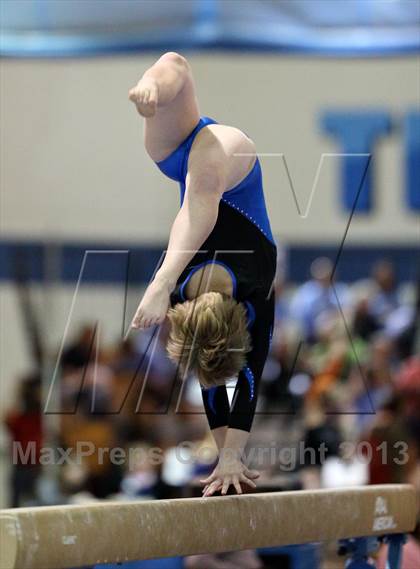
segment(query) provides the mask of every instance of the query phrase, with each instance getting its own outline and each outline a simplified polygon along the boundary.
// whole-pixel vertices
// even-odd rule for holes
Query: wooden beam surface
[[[384,485],[342,489],[248,494],[240,496],[125,502],[105,502],[74,506],[60,506],[3,510],[0,514],[1,542],[0,569],[62,569],[108,563],[173,556],[295,544],[352,537],[410,532],[415,528],[417,505],[414,488],[407,485]]]

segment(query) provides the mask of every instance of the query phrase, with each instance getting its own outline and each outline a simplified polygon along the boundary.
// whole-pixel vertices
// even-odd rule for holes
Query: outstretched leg
[[[191,69],[186,59],[177,53],[169,52],[163,55],[153,66],[146,71],[136,86],[129,91],[129,99],[135,103],[138,111],[145,119],[145,146],[148,153],[154,161],[162,160],[175,150],[194,128],[198,122],[200,117]]]

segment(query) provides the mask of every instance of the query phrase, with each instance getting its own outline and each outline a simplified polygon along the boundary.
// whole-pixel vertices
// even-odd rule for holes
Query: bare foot
[[[158,101],[158,87],[155,79],[148,77],[143,77],[134,88],[129,91],[129,98],[135,105],[140,115],[147,118],[154,116],[156,112]]]
[[[147,288],[138,308],[132,322],[131,327],[136,329],[141,328],[147,328],[151,326],[161,324],[165,319],[170,303],[170,294],[168,288],[160,283],[160,282],[156,280],[151,282]]]

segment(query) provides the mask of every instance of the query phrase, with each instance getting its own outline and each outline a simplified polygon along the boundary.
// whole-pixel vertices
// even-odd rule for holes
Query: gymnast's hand
[[[131,327],[137,329],[142,329],[161,324],[164,320],[168,311],[170,300],[170,290],[166,284],[157,279],[155,279],[149,284],[141,301],[131,324]]]
[[[203,497],[207,497],[211,496],[216,492],[220,490],[222,495],[226,494],[232,484],[238,494],[242,494],[241,482],[253,488],[257,488],[254,480],[261,476],[257,471],[248,469],[239,458],[230,457],[225,457],[221,456],[216,467],[210,476],[200,482],[205,485],[203,492]]]

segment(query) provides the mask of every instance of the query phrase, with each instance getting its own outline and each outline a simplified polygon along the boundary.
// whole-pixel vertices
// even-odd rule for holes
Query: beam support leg
[[[339,555],[350,555],[350,558],[346,561],[345,568],[348,569],[372,569],[375,567],[374,563],[369,560],[370,554],[377,550],[379,545],[378,539],[375,537],[363,537],[359,538],[355,538],[340,540],[339,545]]]
[[[402,549],[404,544],[407,540],[406,534],[393,534],[385,537],[385,541],[388,545],[388,550],[387,569],[399,569],[401,564],[402,556]]]

